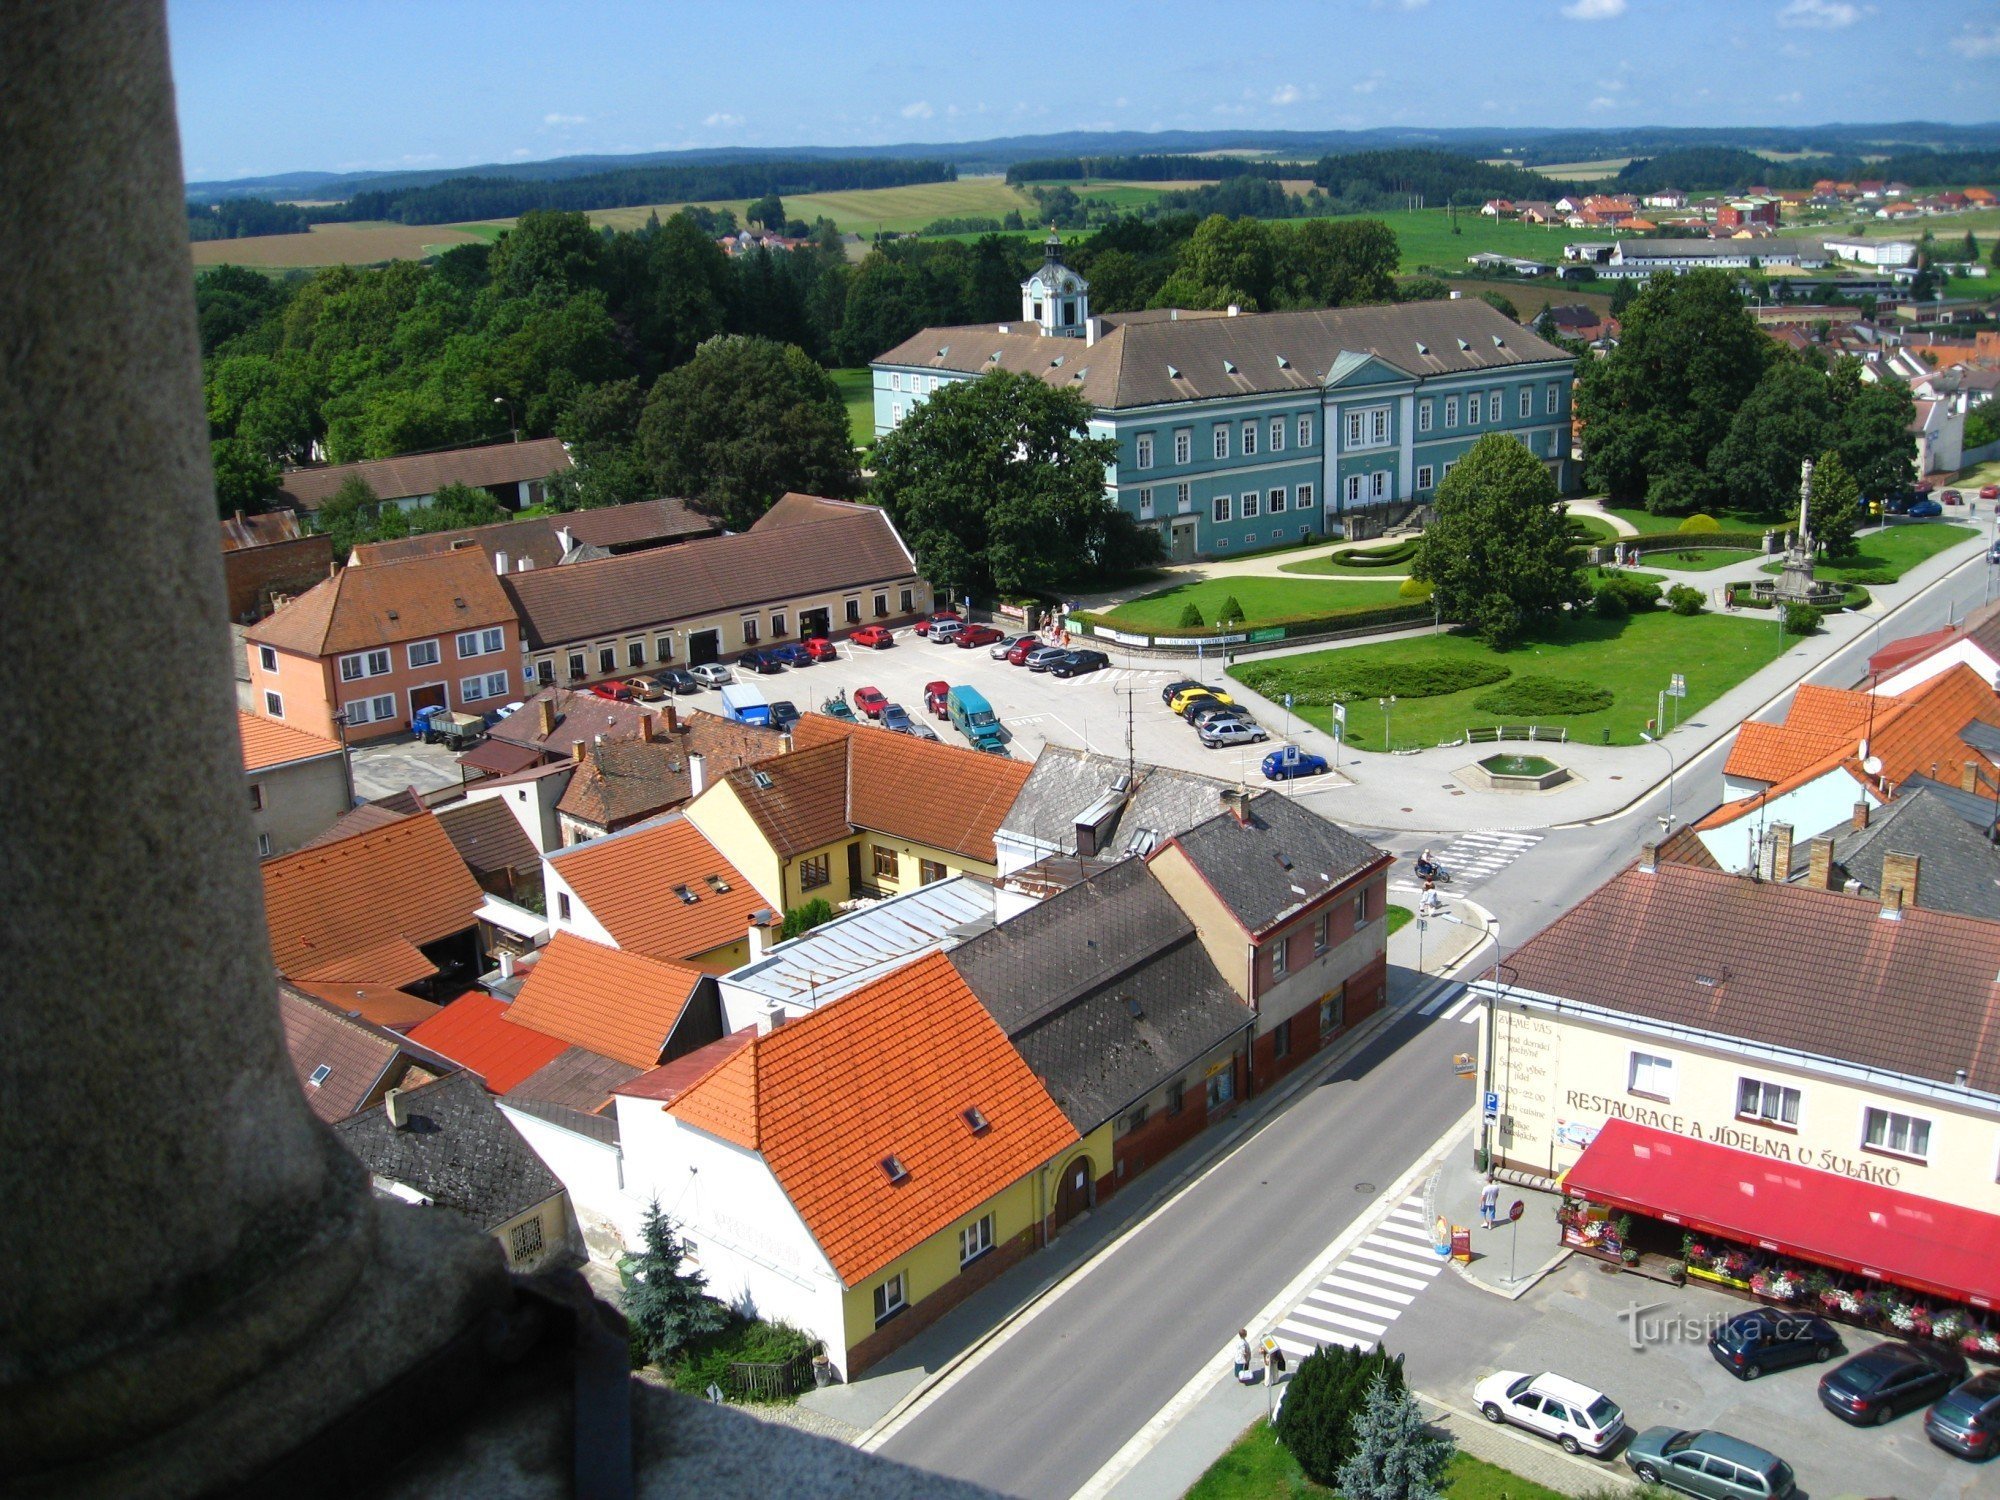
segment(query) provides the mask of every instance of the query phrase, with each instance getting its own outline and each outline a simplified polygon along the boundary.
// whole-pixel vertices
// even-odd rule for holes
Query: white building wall
[[[468,790],[465,799],[468,803],[489,800],[502,800],[540,853],[545,855],[560,847],[555,809],[568,778],[551,774],[531,781],[481,789],[476,787]]]
[[[618,946],[608,929],[594,917],[581,898],[560,874],[554,861],[545,859],[543,863],[546,914],[553,931],[567,931],[608,946]],[[566,919],[562,914],[564,898],[568,901],[570,914]]]
[[[497,1101],[502,1112],[566,1188],[588,1245],[602,1259],[609,1239],[627,1251],[640,1248],[644,1197],[635,1198],[623,1187],[624,1175],[620,1147],[562,1128],[541,1117],[509,1107],[504,1098]]]
[[[1698,833],[1699,840],[1724,870],[1740,872],[1750,868],[1752,832],[1780,823],[1788,823],[1795,829],[1795,844],[1819,835],[1838,824],[1851,820],[1855,803],[1866,800],[1872,808],[1881,806],[1884,800],[1843,770],[1834,770],[1792,791],[1772,799],[1729,824]]]
[[[1907,691],[1962,664],[1970,667],[2000,691],[2000,664],[1970,638],[1962,638],[1918,661],[1911,663],[1875,686],[1874,691],[1878,696],[1898,697]]]

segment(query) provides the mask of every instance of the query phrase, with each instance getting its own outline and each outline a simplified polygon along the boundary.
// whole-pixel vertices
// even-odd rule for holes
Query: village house
[[[410,510],[429,503],[440,489],[454,483],[487,490],[505,510],[518,510],[540,504],[547,498],[547,480],[574,466],[565,444],[549,437],[521,442],[490,444],[320,467],[288,470],[283,473],[273,503],[309,513],[315,511],[353,479],[365,484],[381,505]]]
[[[667,961],[691,964],[717,974],[738,966],[748,958],[747,936],[752,912],[768,911],[774,903],[702,833],[683,811],[675,811],[549,855],[544,861],[545,909],[553,932],[572,932],[592,940]]]
[[[307,590],[329,575],[333,561],[330,537],[303,530],[296,511],[280,509],[249,516],[240,510],[220,523],[229,619],[246,624],[270,614],[277,601]]]
[[[677,499],[658,499],[566,512],[356,544],[348,561],[354,567],[460,550],[484,551],[498,574],[639,551],[718,533],[720,525]]]
[[[283,723],[238,710],[238,724],[253,833],[259,857],[287,853],[323,832],[351,808],[352,788],[346,757],[340,744]]]
[[[574,773],[556,806],[563,847],[618,830],[683,805],[704,790],[708,782],[780,753],[780,734],[770,727],[745,724],[699,710],[682,710],[669,700],[659,712],[640,715],[638,735],[628,738],[601,736],[571,741]]]
[[[281,982],[278,986],[278,1009],[289,1055],[307,1103],[318,1118],[330,1124],[379,1105],[389,1088],[417,1086],[454,1071],[455,1063],[410,1035],[398,1034]]]

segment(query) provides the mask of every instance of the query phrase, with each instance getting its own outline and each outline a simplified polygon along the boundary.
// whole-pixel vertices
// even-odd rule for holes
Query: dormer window
[[[1420,356],[1428,356],[1430,351],[1427,345],[1420,341],[1416,345],[1416,349]]]
[[[882,1159],[880,1165],[892,1186],[900,1186],[909,1179],[909,1172],[897,1156],[891,1155]]]
[[[684,904],[696,904],[700,898],[690,885],[683,883],[675,887],[676,893]]]
[[[1469,352],[1470,346],[1468,342],[1462,338],[1455,341],[1462,352]]]
[[[1232,375],[1238,373],[1237,367],[1233,361],[1226,359],[1223,362],[1225,373]]]
[[[991,1126],[989,1120],[978,1107],[974,1106],[963,1111],[962,1116],[971,1132],[976,1136],[985,1134]]]

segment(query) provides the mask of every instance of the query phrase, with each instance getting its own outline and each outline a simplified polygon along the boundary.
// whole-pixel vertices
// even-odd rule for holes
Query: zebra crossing
[[[1468,832],[1440,849],[1433,849],[1433,855],[1453,877],[1454,885],[1463,886],[1488,879],[1540,843],[1544,835],[1532,833],[1498,832]]]
[[[1421,1197],[1409,1196],[1337,1263],[1271,1332],[1290,1360],[1301,1360],[1321,1345],[1338,1344],[1367,1349],[1382,1341],[1390,1325],[1442,1271],[1445,1263],[1434,1251]]]
[[[1476,1022],[1482,1013],[1470,988],[1461,987],[1455,989],[1447,987],[1420,1009],[1419,1014],[1425,1017],[1437,1015],[1442,1010],[1442,1020],[1471,1024]]]

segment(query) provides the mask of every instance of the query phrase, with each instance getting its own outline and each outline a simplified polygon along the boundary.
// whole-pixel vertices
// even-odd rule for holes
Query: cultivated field
[[[475,243],[486,236],[459,226],[407,226],[379,221],[315,225],[308,234],[262,236],[192,243],[192,261],[197,268],[226,264],[275,269],[309,268],[343,264],[362,265],[397,259],[417,259],[458,244]]]
[[[1628,157],[1532,166],[1530,170],[1554,179],[1578,181],[1599,181],[1612,177],[1633,159]],[[1520,166],[1525,164],[1509,158],[1489,159],[1487,165]]]
[[[1496,221],[1482,217],[1476,209],[1457,211],[1458,234],[1452,234],[1450,217],[1444,209],[1426,209],[1365,215],[1383,220],[1396,235],[1401,251],[1401,272],[1409,274],[1428,264],[1463,271],[1468,256],[1487,251],[1553,263],[1559,261],[1564,243],[1581,239],[1604,240],[1618,237],[1606,231],[1581,231],[1524,224],[1517,220]]]
[[[1031,216],[1034,204],[1028,196],[998,177],[976,177],[950,182],[817,194],[782,195],[788,216],[810,222],[825,215],[842,230],[870,234],[878,230],[901,232],[920,229],[937,218],[981,215],[999,218],[1012,209]],[[591,211],[592,223],[619,229],[638,228],[656,211],[664,218],[684,206],[680,202]],[[741,219],[750,199],[712,201],[701,205],[712,209],[729,208]]]
[[[1499,292],[1514,303],[1523,321],[1531,323],[1545,306],[1585,305],[1601,315],[1609,313],[1611,298],[1603,283],[1583,283],[1563,281],[1553,276],[1528,279],[1451,279],[1451,287],[1469,298],[1488,290]]]

